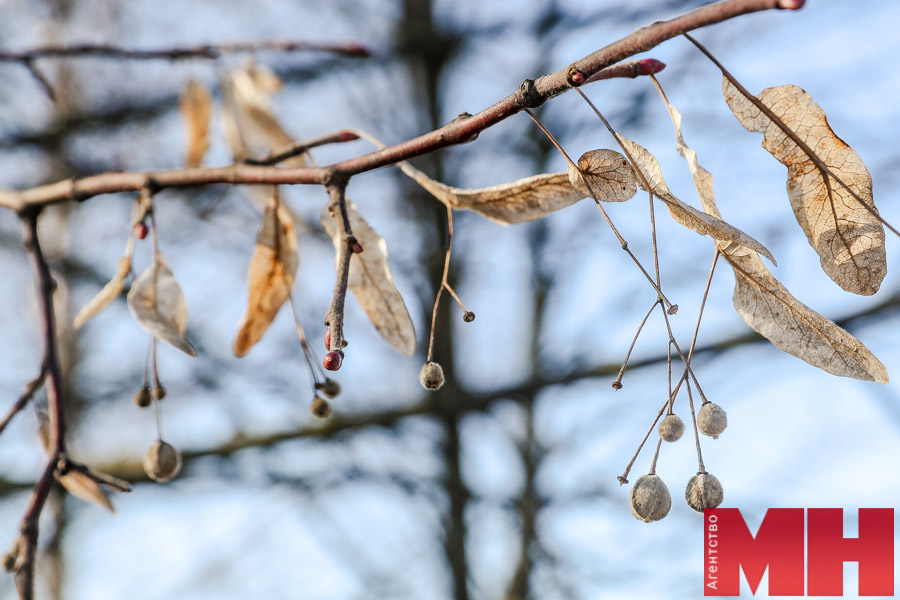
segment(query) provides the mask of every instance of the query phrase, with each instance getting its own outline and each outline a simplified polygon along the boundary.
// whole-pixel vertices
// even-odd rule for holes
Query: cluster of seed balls
[[[630,497],[632,512],[636,518],[645,522],[659,521],[669,513],[671,506],[671,497],[667,487],[660,477],[654,473],[640,476],[633,486]],[[706,508],[714,508],[722,503],[724,495],[722,485],[716,477],[704,471],[700,471],[689,480],[685,490],[685,498],[688,505],[700,513]],[[701,407],[697,416],[697,427],[700,432],[715,439],[724,431],[727,425],[727,415],[725,410],[715,403],[705,402]],[[669,413],[661,422],[658,429],[660,437],[663,441],[674,442],[681,438],[685,428],[683,421],[677,415]]]

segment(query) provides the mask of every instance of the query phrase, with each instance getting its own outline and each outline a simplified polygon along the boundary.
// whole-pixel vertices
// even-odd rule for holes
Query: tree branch
[[[16,582],[21,600],[31,600],[34,592],[34,562],[37,544],[40,515],[51,490],[58,461],[65,458],[65,426],[63,404],[63,380],[60,366],[53,300],[53,294],[56,286],[40,246],[37,229],[38,211],[30,210],[21,215],[23,244],[31,259],[38,287],[38,296],[43,329],[44,347],[44,367],[48,380],[47,393],[50,422],[48,461],[40,478],[33,488],[29,504],[20,526],[20,535],[14,547],[15,560],[11,562],[16,574]]]
[[[68,46],[44,46],[20,51],[0,50],[0,61],[15,62],[26,62],[43,58],[78,58],[93,57],[117,59],[145,60],[217,59],[227,54],[265,50],[288,52],[307,51],[330,52],[352,57],[370,57],[369,49],[357,43],[328,44],[300,41],[262,41],[256,42],[221,44],[209,44],[161,49],[129,49],[113,45],[87,43]]]
[[[581,85],[606,68],[683,33],[749,13],[780,8],[795,8],[798,2],[786,0],[724,0],[718,3],[702,7],[670,20],[653,23],[591,54],[552,74],[524,81],[517,91],[475,115],[465,113],[448,124],[423,135],[390,147],[323,167],[274,168],[243,165],[206,169],[191,169],[137,173],[106,173],[78,179],[71,179],[19,192],[0,191],[0,205],[19,211],[29,206],[39,206],[73,200],[80,201],[100,194],[140,190],[151,179],[159,189],[170,187],[186,187],[219,183],[240,184],[325,184],[332,175],[347,177],[389,165],[450,146],[473,141],[480,132],[527,108],[534,108],[573,87]]]

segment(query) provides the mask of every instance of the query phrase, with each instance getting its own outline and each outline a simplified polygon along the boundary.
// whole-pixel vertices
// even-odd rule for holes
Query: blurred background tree
[[[59,285],[57,295],[73,452],[77,459],[136,483],[132,494],[116,496],[117,518],[71,497],[55,494],[42,522],[38,598],[601,598],[701,596],[701,518],[684,504],[679,494],[696,467],[690,440],[665,448],[657,469],[673,491],[674,511],[660,524],[646,525],[631,518],[627,491],[616,482],[667,393],[664,323],[648,322],[620,392],[610,387],[641,317],[655,298],[588,201],[534,223],[503,228],[468,212],[457,216],[452,281],[478,319],[469,325],[446,299],[438,316],[436,355],[448,379],[436,394],[417,385],[446,238],[445,208],[391,167],[353,178],[347,193],[388,244],[393,272],[420,334],[417,356],[409,361],[390,350],[351,300],[345,326],[352,350],[338,376],[344,389],[329,420],[320,423],[308,413],[309,382],[287,310],[245,360],[231,357],[230,346],[245,299],[245,275],[259,216],[240,187],[160,192],[156,201],[162,247],[188,298],[197,360],[161,348],[160,370],[169,395],[162,404],[166,437],[185,453],[183,474],[165,487],[147,482],[139,461],[156,434],[154,416],[130,402],[143,374],[146,341],[120,301],[75,334],[71,317],[111,275],[129,230],[130,195],[109,195],[47,211],[41,222],[44,244]],[[373,50],[373,58],[355,59],[320,53],[255,53],[285,81],[274,111],[297,140],[355,126],[393,144],[490,105],[528,77],[551,71],[644,25],[704,4],[693,0],[656,0],[636,6],[611,0],[484,2],[421,0],[313,3],[6,0],[0,4],[0,45],[8,49],[90,41],[156,48],[211,42],[287,39],[358,42]],[[725,268],[714,279],[694,366],[709,397],[729,410],[730,429],[719,440],[705,443],[707,467],[725,484],[726,505],[743,509],[752,527],[768,506],[890,506],[900,489],[889,462],[898,445],[897,387],[837,379],[757,341],[731,309],[731,276]],[[22,65],[0,63],[0,186],[15,189],[101,171],[178,167],[186,149],[177,96],[188,78],[203,81],[221,100],[220,77],[246,57],[230,55],[218,60],[135,61],[95,58],[43,60],[38,64],[57,94],[55,103]],[[900,8],[870,1],[849,5],[815,2],[799,14],[754,14],[698,33],[751,90],[791,82],[808,90],[872,170],[879,207],[888,222],[900,222],[896,189],[898,150],[885,124],[898,121],[896,70],[873,76],[872,65],[900,50],[894,30]],[[892,273],[874,298],[848,297],[829,281],[792,221],[784,194],[784,172],[735,121],[720,97],[718,72],[684,40],[672,40],[650,54],[670,65],[660,78],[685,118],[685,135],[717,179],[718,200],[733,222],[762,240],[780,260],[779,277],[803,301],[847,326],[897,375],[898,286]],[[540,172],[565,170],[565,162],[523,114],[485,131],[476,142],[429,155],[415,163],[438,180],[462,187],[486,186]],[[3,365],[0,386],[11,403],[40,364],[31,279],[13,214],[0,214]],[[617,128],[658,154],[671,187],[690,198],[690,177],[675,153],[667,114],[648,81],[614,80],[586,88]],[[333,247],[317,222],[327,197],[318,186],[284,188],[284,198],[298,216],[301,264],[294,293],[301,319],[317,349],[333,282]],[[680,305],[676,335],[690,338],[712,252],[709,242],[668,222],[660,224],[660,261],[667,294]],[[27,494],[43,462],[33,414],[26,411],[0,439],[0,540],[14,540]],[[543,106],[539,116],[572,156],[614,143],[579,97],[569,93]],[[609,209],[636,255],[651,257],[646,206],[637,200]],[[216,115],[205,165],[228,164],[232,160]],[[368,150],[360,144],[313,151],[320,165]],[[11,576],[0,579],[0,599],[16,597]],[[647,472],[650,457],[642,454],[633,473]],[[888,238],[889,263],[897,258],[896,240]]]

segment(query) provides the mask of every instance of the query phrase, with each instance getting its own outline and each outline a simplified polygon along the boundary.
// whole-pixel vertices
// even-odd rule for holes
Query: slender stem
[[[655,474],[656,470],[656,467],[662,443],[662,437],[658,441],[650,467],[649,474]]]
[[[659,420],[662,416],[669,404],[669,400],[668,397],[658,412],[656,416],[625,469],[621,475],[617,477],[618,481],[622,484],[628,483],[627,477],[642,449],[644,445],[656,427]]]
[[[455,297],[456,297],[448,283],[448,275],[451,257],[453,232],[452,208],[448,205],[446,205],[448,224],[448,229],[447,248],[445,252],[444,263],[441,282],[436,294],[434,305],[433,304],[431,327],[429,338],[429,345],[426,360],[426,362],[431,362],[433,358],[433,353],[437,318],[441,297],[445,289],[449,291]],[[461,301],[457,300],[462,307]]]
[[[587,188],[590,193],[592,198],[604,217],[608,225],[623,249],[637,266],[665,304],[668,310],[672,310],[677,311],[677,305],[673,305],[663,293],[659,287],[637,258],[628,247],[628,243],[623,237],[615,226],[602,204],[588,184]],[[580,172],[579,167],[572,160],[555,138],[531,111],[526,109],[525,111],[551,142],[573,167]]]
[[[300,323],[299,318],[292,295],[288,295],[288,301],[301,346],[304,355],[304,359],[310,372],[311,380],[314,386],[320,382],[320,378],[314,365],[318,366],[318,363],[309,347],[305,333]],[[325,377],[323,373],[322,377],[323,381]]]
[[[622,381],[628,362],[641,332],[649,317],[661,301],[658,297],[653,303],[641,322],[635,334],[624,359],[621,367],[616,378],[611,385],[616,390],[622,389],[623,386]]]
[[[705,466],[703,462],[700,439],[692,394],[690,383],[686,381],[686,386],[688,394],[690,410],[694,433],[695,438],[695,442],[698,460],[698,468],[699,472],[705,472]]]

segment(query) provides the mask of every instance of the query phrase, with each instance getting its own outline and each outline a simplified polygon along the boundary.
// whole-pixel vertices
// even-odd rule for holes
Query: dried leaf
[[[672,194],[664,181],[659,163],[653,155],[643,147],[616,133],[618,139],[627,150],[650,187],[650,191],[666,204],[673,219],[680,224],[700,234],[708,235],[717,240],[729,241],[755,250],[775,263],[774,258],[765,246],[744,232],[718,218],[697,209],[681,201]],[[638,177],[638,184],[642,189],[646,189],[642,180]]]
[[[889,381],[886,369],[862,343],[834,323],[797,300],[770,272],[756,253],[748,248],[726,240],[717,240],[716,244],[723,256],[733,268],[735,275],[734,305],[737,312],[749,326],[780,349],[832,374],[883,383]],[[722,218],[715,203],[712,175],[699,165],[696,153],[685,144],[681,129],[681,113],[665,99],[675,130],[677,148],[688,164],[705,211],[718,218]]]
[[[299,262],[296,237],[291,216],[273,197],[264,213],[248,271],[248,306],[242,318],[232,351],[237,356],[244,356],[252,346],[260,340],[291,292]]]
[[[448,186],[433,179],[407,163],[399,163],[403,172],[413,179],[439,200],[454,209],[472,210],[496,222],[503,224],[511,224],[539,219],[551,213],[571,205],[586,196],[573,187],[566,173],[542,174],[491,187],[479,189],[464,189]]]
[[[162,256],[158,255],[155,264],[151,265],[134,281],[127,297],[129,310],[142,328],[158,339],[164,341],[191,356],[196,356],[196,350],[184,336],[187,324],[187,302],[172,273],[167,266]]]
[[[73,327],[76,329],[80,328],[85,322],[100,312],[121,294],[125,280],[131,268],[131,260],[130,256],[125,256],[119,259],[116,273],[110,281],[79,311],[74,320]]]
[[[183,90],[180,99],[180,108],[185,121],[188,144],[188,149],[186,157],[186,166],[191,167],[199,167],[209,146],[208,138],[212,107],[212,99],[206,88],[194,80],[190,80]]]
[[[121,491],[131,491],[128,483],[111,476],[91,471],[85,467],[79,465],[84,471],[74,468],[61,475],[57,474],[56,478],[65,489],[75,496],[90,503],[96,504],[115,513],[115,509],[109,497],[109,493],[99,485],[98,480],[114,486]],[[39,411],[39,436],[45,451],[48,455],[52,454],[50,446],[50,422],[48,416],[43,411]],[[89,471],[94,477],[89,475]]]
[[[830,176],[824,176],[814,162],[779,126],[755,106],[727,80],[723,78],[723,93],[731,110],[746,129],[764,134],[762,146],[788,168],[787,190],[795,215],[809,242],[819,255],[823,270],[845,290],[864,295],[875,294],[886,273],[885,233],[881,222]],[[791,130],[845,183],[870,207],[874,209],[871,178],[865,165],[853,149],[835,135],[828,124],[825,113],[804,90],[792,84],[764,89],[757,97]]]
[[[415,350],[416,338],[414,326],[402,297],[393,282],[388,264],[388,254],[385,242],[358,213],[354,205],[348,201],[347,208],[352,234],[363,247],[363,252],[351,255],[348,279],[348,286],[380,334],[392,347],[405,356],[412,356]],[[340,249],[341,240],[340,233],[342,226],[326,205],[322,213],[322,225],[332,239],[336,250]]]
[[[584,153],[578,160],[577,169],[570,163],[568,173],[569,181],[579,193],[586,197],[596,197],[599,201],[618,202],[626,201],[633,197],[637,190],[633,171],[623,155],[615,151],[607,149],[600,149]]]
[[[259,157],[291,144],[295,141],[282,127],[273,113],[271,95],[280,88],[280,81],[272,71],[262,66],[251,64],[232,71],[223,83],[224,118],[223,123],[228,141],[236,160],[241,160],[249,156]],[[305,156],[301,155],[282,162],[287,166],[306,166]]]

